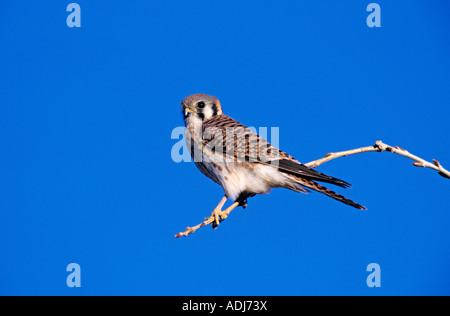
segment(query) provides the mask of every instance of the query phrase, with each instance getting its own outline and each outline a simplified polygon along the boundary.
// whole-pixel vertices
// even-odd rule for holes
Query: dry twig
[[[187,236],[194,232],[201,227],[211,224],[214,229],[224,220],[228,217],[229,213],[234,209],[239,206],[240,202],[235,202],[229,207],[226,210],[222,211],[221,210],[227,199],[225,195],[219,204],[212,213],[210,217],[205,218],[203,222],[195,226],[191,227],[187,227],[184,232],[180,232],[174,236],[178,238]]]
[[[325,157],[305,164],[307,166],[311,168],[315,168],[326,162],[337,158],[365,152],[382,152],[386,151],[400,155],[408,158],[414,160],[413,165],[417,167],[431,168],[439,172],[437,173],[445,178],[450,179],[450,172],[442,167],[442,166],[438,161],[433,159],[433,164],[419,157],[414,155],[403,149],[397,146],[390,146],[378,140],[375,145],[344,151],[333,153],[328,153]],[[222,209],[227,199],[225,196],[214,210],[210,217],[205,218],[203,222],[195,226],[186,228],[186,230],[175,235],[177,237],[187,236],[201,227],[211,224],[215,228],[224,220],[226,219],[231,211],[240,205],[239,202],[235,202],[223,212]]]
[[[377,141],[375,145],[366,147],[334,153],[328,153],[325,157],[305,164],[307,167],[315,168],[319,166],[324,163],[337,158],[351,155],[366,152],[374,152],[372,151],[382,152],[386,151],[400,155],[411,159],[415,161],[412,165],[419,167],[424,167],[433,169],[438,171],[439,175],[444,177],[450,179],[450,172],[442,167],[438,161],[433,159],[433,164],[419,157],[414,155],[403,149],[397,146],[392,146],[385,144],[381,141]]]

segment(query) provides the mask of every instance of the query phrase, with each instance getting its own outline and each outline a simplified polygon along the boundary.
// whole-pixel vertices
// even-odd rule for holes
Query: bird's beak
[[[187,116],[189,115],[187,114],[194,112],[193,110],[188,107],[185,107],[184,111],[184,115]]]

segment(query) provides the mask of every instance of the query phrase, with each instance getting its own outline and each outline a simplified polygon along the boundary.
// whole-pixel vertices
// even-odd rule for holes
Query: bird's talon
[[[220,222],[224,219],[220,218],[222,217],[222,211],[218,209],[215,209],[212,213],[210,218],[213,218],[213,223],[212,221],[211,226],[215,229],[219,226]]]

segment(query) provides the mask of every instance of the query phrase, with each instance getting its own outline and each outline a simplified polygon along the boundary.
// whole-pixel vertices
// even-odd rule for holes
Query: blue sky
[[[81,1],[81,28],[69,28],[66,24],[68,1],[11,1],[0,4],[1,71],[0,110],[1,154],[0,191],[0,295],[450,295],[450,238],[449,181],[430,169],[414,168],[408,159],[388,153],[368,153],[335,160],[317,169],[354,184],[352,190],[336,189],[340,193],[366,206],[369,211],[361,212],[316,193],[305,195],[281,189],[250,199],[247,210],[237,209],[214,231],[207,226],[187,238],[175,239],[174,234],[208,216],[223,195],[220,187],[202,175],[192,163],[176,163],[171,159],[172,130],[183,124],[179,102],[192,93],[212,94],[220,99],[225,113],[251,127],[280,127],[280,148],[305,163],[330,152],[372,145],[377,140],[402,147],[426,159],[434,158],[450,168],[449,130],[450,76],[449,4],[445,1],[377,1],[381,8],[381,28],[369,28],[366,24],[368,1],[119,1]],[[66,282],[68,263],[78,263],[81,268],[81,288],[68,288]],[[377,262],[381,268],[381,288],[368,288],[366,265]]]

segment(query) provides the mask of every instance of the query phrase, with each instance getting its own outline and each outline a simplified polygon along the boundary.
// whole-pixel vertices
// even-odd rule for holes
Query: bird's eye
[[[197,108],[199,109],[203,109],[205,107],[205,103],[202,101],[197,103]]]

